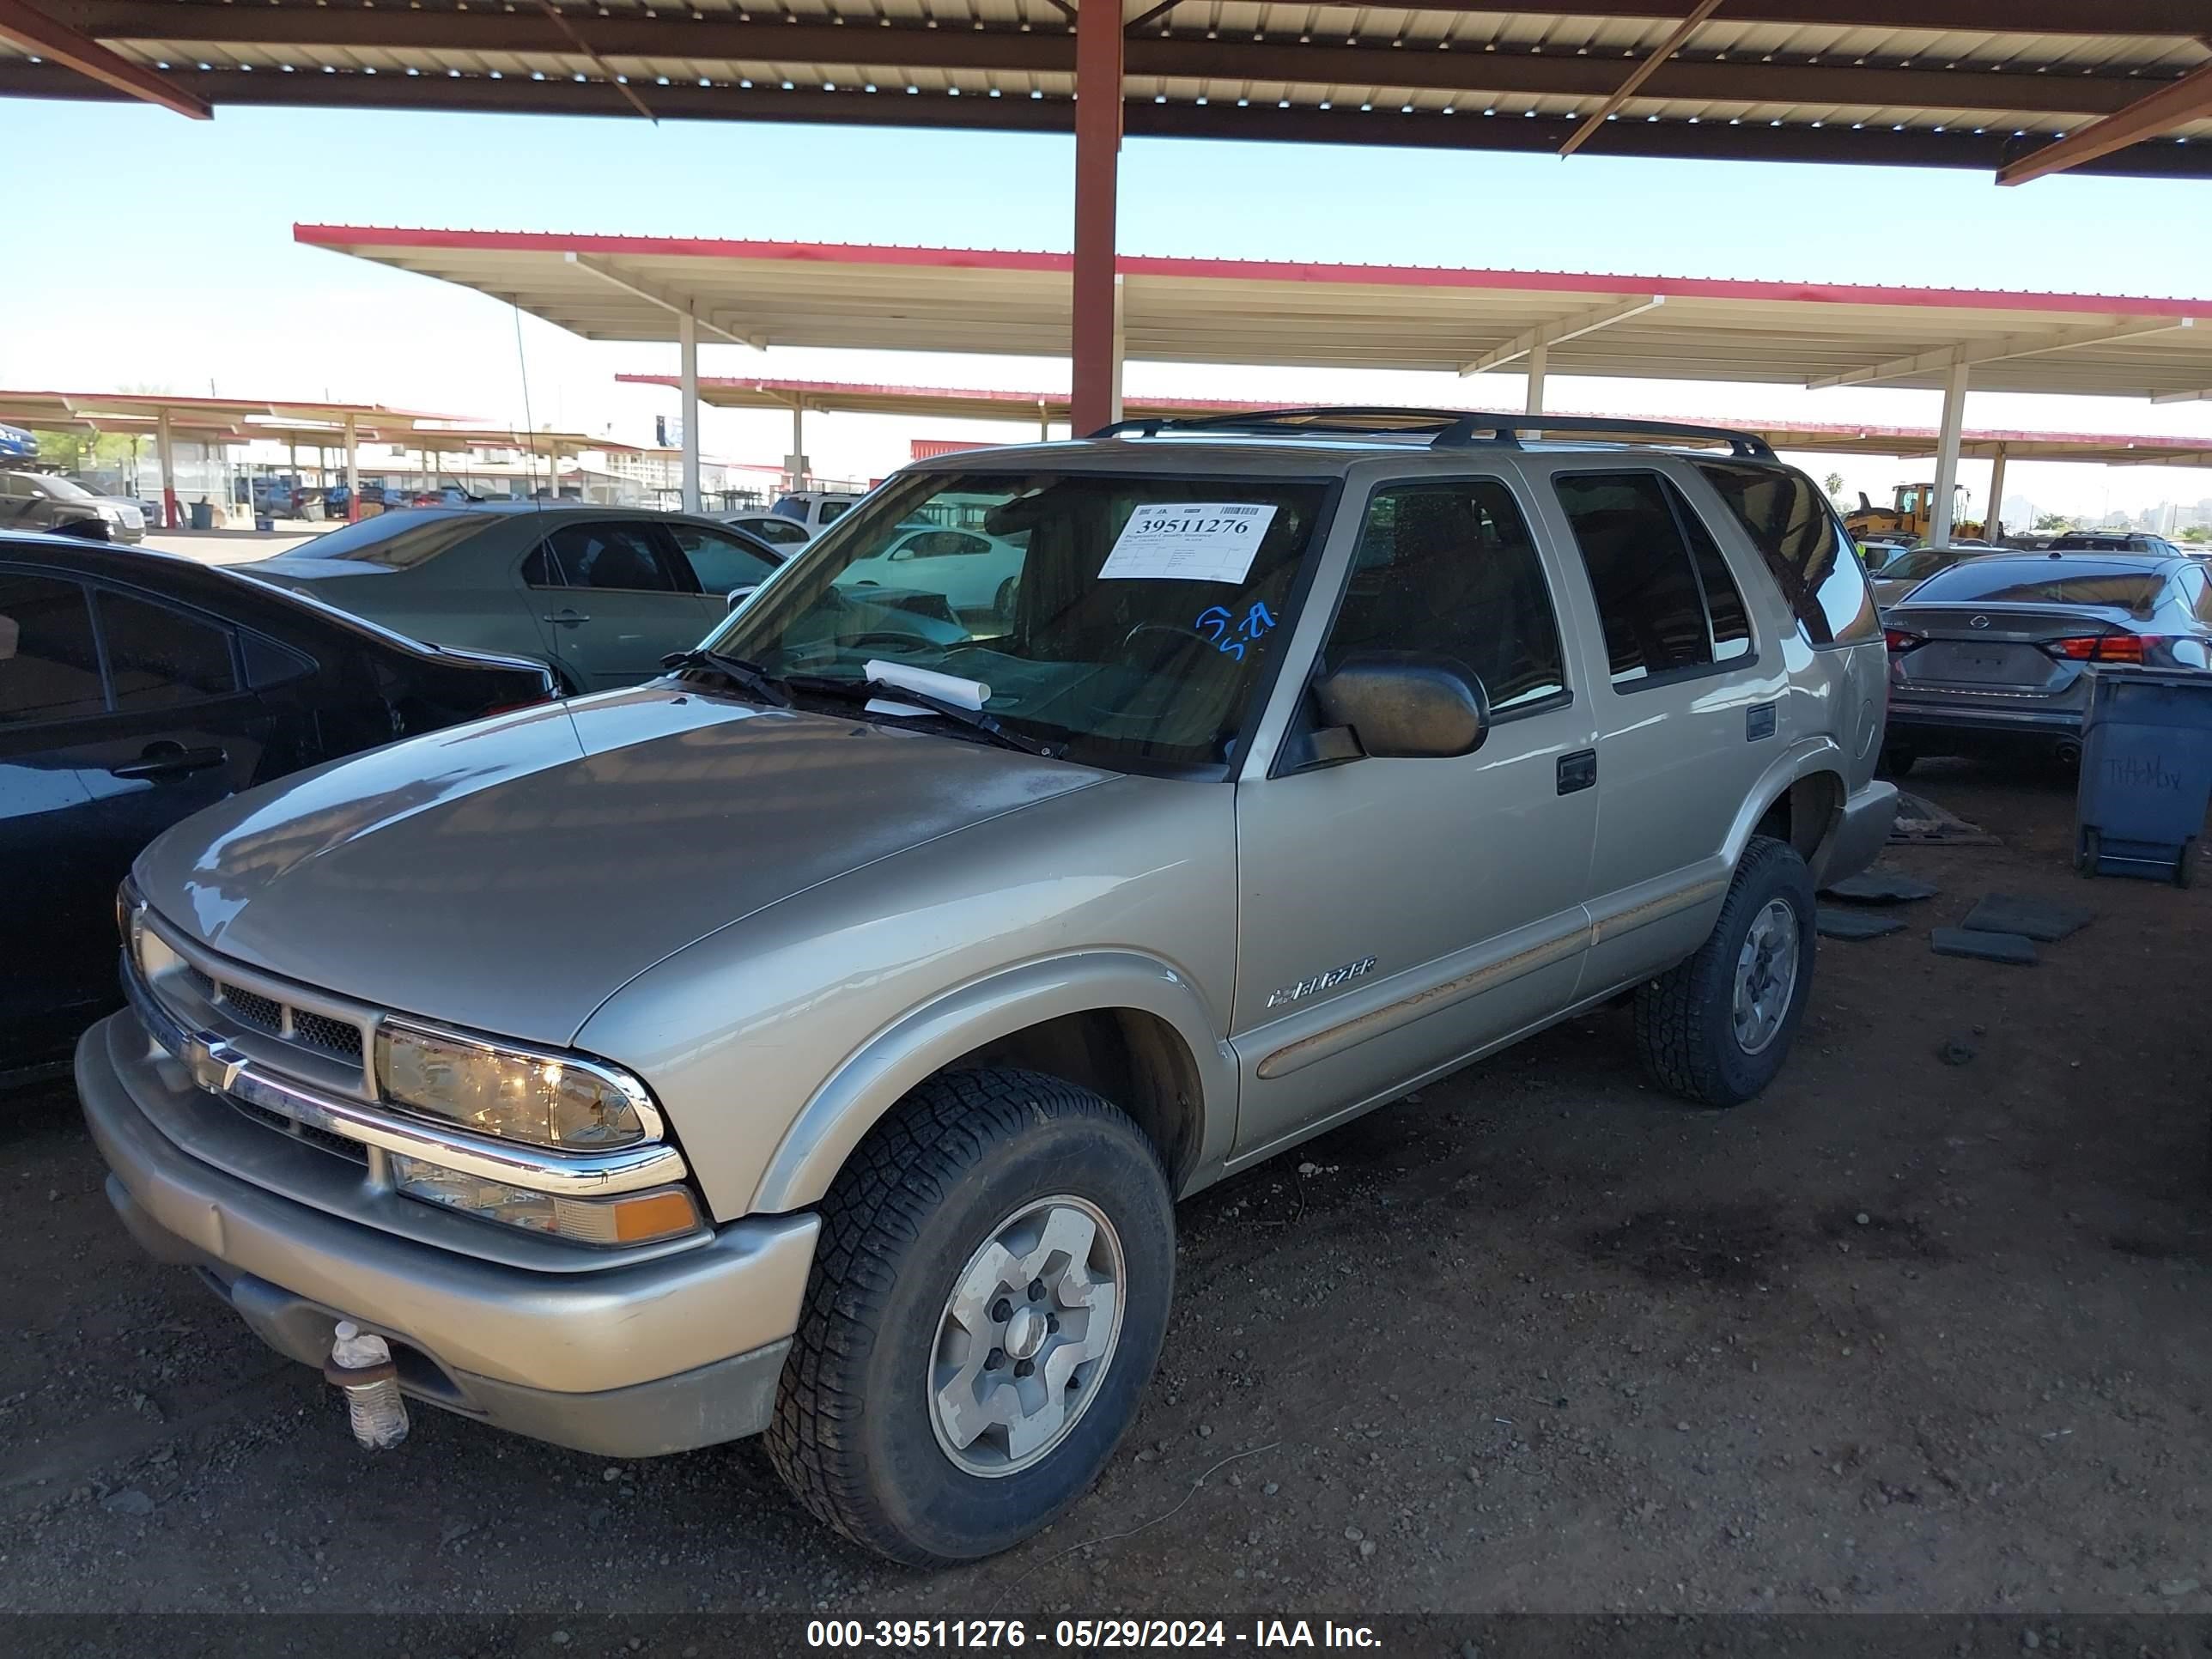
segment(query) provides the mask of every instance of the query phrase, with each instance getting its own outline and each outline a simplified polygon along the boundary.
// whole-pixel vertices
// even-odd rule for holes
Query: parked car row
[[[82,1037],[76,1080],[124,1223],[159,1258],[192,1265],[280,1352],[320,1367],[342,1318],[386,1343],[404,1394],[497,1426],[608,1455],[645,1455],[758,1434],[799,1503],[852,1540],[908,1563],[972,1559],[1027,1538],[1077,1500],[1133,1420],[1167,1336],[1176,1262],[1174,1201],[1527,1034],[1622,995],[1654,1081],[1709,1107],[1750,1099],[1785,1063],[1813,982],[1814,887],[1866,866],[1887,836],[1896,792],[1876,780],[1887,658],[1863,569],[1816,485],[1741,434],[1724,458],[1668,447],[1714,433],[1654,424],[1646,447],[1577,442],[1566,416],[1536,446],[1461,414],[1316,410],[1146,424],[1084,441],[923,462],[872,492],[732,612],[723,599],[773,568],[729,526],[599,511],[398,513],[219,581],[273,606],[313,594],[444,641],[507,640],[581,689],[635,679],[679,624],[685,650],[664,677],[416,736],[220,800],[141,853],[119,900],[127,1006]],[[244,618],[228,631],[230,695],[269,696]]]

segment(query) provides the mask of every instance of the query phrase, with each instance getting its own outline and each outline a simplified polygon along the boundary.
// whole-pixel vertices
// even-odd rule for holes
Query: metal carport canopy
[[[1956,366],[1971,365],[1975,389],[2185,399],[2212,391],[2212,301],[1660,276],[1193,258],[1122,254],[1117,262],[1126,356],[1153,361],[1520,374],[1540,349],[1553,374],[1789,384],[1944,387]],[[480,290],[592,340],[672,342],[687,317],[707,342],[1062,357],[1071,331],[1070,255],[1045,252],[521,232],[298,225],[295,240]]]
[[[789,380],[708,377],[699,380],[699,400],[708,406],[763,411],[885,415],[917,418],[1066,422],[1071,396],[1066,391],[949,388]],[[1960,454],[1966,459],[2079,462],[2119,465],[2212,467],[2212,437],[1968,428],[1962,434]],[[1751,433],[1777,449],[1802,453],[1923,459],[1936,456],[1941,435],[1936,428],[1700,416],[1700,423]],[[1254,401],[1125,395],[1124,415],[1129,420],[1235,412],[1267,406]],[[679,389],[679,376],[623,373],[617,382]]]

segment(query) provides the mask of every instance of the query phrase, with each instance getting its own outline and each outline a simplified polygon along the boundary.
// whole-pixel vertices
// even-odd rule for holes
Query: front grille
[[[360,1027],[350,1023],[297,1008],[294,1012],[293,1039],[302,1044],[357,1063],[362,1054],[362,1040]]]
[[[259,1123],[355,1164],[364,1164],[368,1162],[367,1148],[360,1143],[300,1122],[285,1115],[240,1099],[233,1094],[222,1097],[241,1114]]]
[[[283,1024],[283,1006],[276,1000],[230,984],[223,984],[222,989],[222,1006],[240,1023],[272,1035],[280,1034]]]
[[[215,1000],[216,990],[216,982],[210,975],[194,965],[186,963],[184,970],[186,977],[203,998],[211,1002]]]

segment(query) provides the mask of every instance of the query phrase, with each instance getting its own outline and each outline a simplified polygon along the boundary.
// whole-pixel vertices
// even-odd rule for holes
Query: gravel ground
[[[1763,1099],[1727,1115],[1683,1110],[1641,1085],[1620,1012],[1559,1028],[1184,1206],[1177,1316],[1142,1416],[1095,1492],[1051,1532],[1003,1559],[928,1577],[883,1566],[807,1523],[748,1446],[621,1466],[509,1438],[418,1407],[410,1442],[389,1456],[357,1453],[319,1379],[267,1353],[185,1273],[147,1262],[115,1224],[65,1087],[0,1101],[3,1258],[0,1379],[0,1609],[14,1611],[836,1612],[913,1617],[1120,1613],[1249,1617],[1304,1602],[1423,1613],[1845,1610],[2141,1613],[2212,1611],[2207,1047],[2199,956],[2212,894],[2069,873],[2070,789],[2062,779],[1952,765],[1913,785],[2003,839],[1999,847],[1899,849],[1894,862],[1942,885],[1903,933],[1868,944],[1822,943],[1812,1010],[1783,1079]],[[1934,957],[1926,935],[1992,890],[2040,894],[2092,908],[2098,920],[2027,969]]]

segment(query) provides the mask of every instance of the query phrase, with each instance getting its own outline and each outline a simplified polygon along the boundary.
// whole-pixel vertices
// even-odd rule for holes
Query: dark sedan
[[[2184,557],[2057,552],[1981,556],[1936,571],[1883,613],[1890,661],[1886,766],[1894,776],[1923,754],[1966,754],[2000,746],[2041,748],[2067,760],[2078,759],[2081,724],[2095,667],[2108,663],[2201,672],[2212,668],[2212,586],[2203,562]]]
[[[200,808],[300,768],[507,708],[548,700],[554,691],[548,670],[536,663],[424,646],[307,600],[180,558],[51,537],[0,535],[0,868],[7,871],[5,951],[0,957],[0,1077],[65,1055],[78,1030],[118,1000],[112,895],[137,854],[162,830]]]

